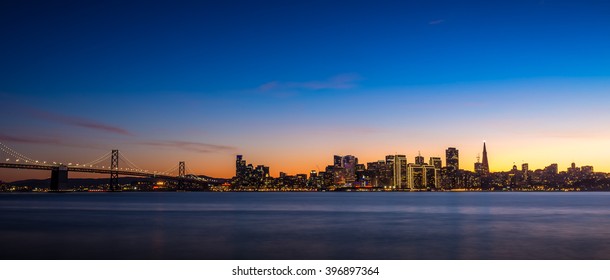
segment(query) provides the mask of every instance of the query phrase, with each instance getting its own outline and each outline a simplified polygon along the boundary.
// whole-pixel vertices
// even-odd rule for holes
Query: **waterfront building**
[[[395,188],[403,189],[408,187],[407,180],[408,182],[407,173],[407,160],[406,155],[387,155],[386,158],[386,163],[392,167],[392,181],[391,186]]]

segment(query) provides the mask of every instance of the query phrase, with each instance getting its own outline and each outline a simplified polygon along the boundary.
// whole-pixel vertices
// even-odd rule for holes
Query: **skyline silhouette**
[[[299,172],[292,174],[285,172],[279,166],[276,177],[271,174],[272,167],[263,164],[247,165],[242,155],[237,155],[237,165],[232,176],[221,178],[215,178],[187,167],[184,161],[164,171],[151,169],[133,162],[124,155],[115,150],[89,162],[66,162],[37,160],[21,153],[0,142],[0,151],[4,160],[0,170],[6,170],[5,173],[12,174],[21,180],[49,178],[48,173],[46,177],[41,170],[51,170],[59,168],[69,169],[71,174],[77,173],[76,177],[70,175],[70,179],[83,178],[97,178],[106,174],[113,174],[108,170],[114,170],[118,172],[115,177],[135,176],[168,179],[183,177],[187,175],[195,181],[205,180],[207,182],[219,185],[231,179],[234,186],[247,176],[261,177],[256,180],[263,180],[267,177],[272,178],[280,178],[287,176],[298,178],[302,176],[306,180],[329,172],[329,167],[344,167],[343,158],[351,158],[348,163],[351,175],[345,174],[339,176],[351,178],[351,182],[364,180],[364,186],[370,187],[370,178],[365,178],[363,172],[359,176],[354,173],[355,170],[377,172],[376,164],[387,164],[389,157],[396,158],[401,157],[404,164],[404,176],[413,171],[409,167],[428,167],[436,169],[434,177],[447,176],[446,172],[453,172],[458,171],[480,177],[496,174],[513,173],[517,171],[517,163],[513,162],[513,167],[509,170],[494,170],[489,168],[489,162],[487,152],[487,142],[482,142],[483,162],[478,155],[477,160],[471,168],[460,165],[459,148],[449,147],[445,150],[445,157],[431,156],[427,159],[419,152],[411,161],[407,155],[397,153],[385,156],[385,163],[383,159],[358,163],[358,157],[351,155],[334,155],[334,163],[325,167]],[[575,162],[571,163],[569,167],[564,170],[555,162],[539,168],[530,166],[528,162],[521,162],[521,172],[542,172],[554,174],[578,173],[589,179],[595,174],[598,179],[604,179],[606,173],[595,169],[593,165],[584,165],[577,167]],[[440,183],[436,182],[435,187],[440,187]],[[116,153],[116,161],[111,159]],[[346,185],[345,181],[337,185]],[[398,185],[396,178],[393,185]],[[349,181],[346,186],[352,186]],[[396,164],[392,158],[392,165]],[[112,184],[117,185],[116,180]],[[82,176],[86,173],[91,175]]]

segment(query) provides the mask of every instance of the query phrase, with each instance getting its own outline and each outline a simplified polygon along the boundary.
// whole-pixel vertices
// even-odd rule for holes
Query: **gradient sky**
[[[142,168],[163,171],[184,160],[193,172],[218,177],[233,177],[235,154],[243,154],[248,163],[270,165],[272,175],[303,173],[332,164],[333,154],[353,154],[363,163],[383,159],[386,154],[406,154],[410,163],[420,151],[424,157],[443,156],[447,146],[460,149],[460,167],[471,171],[486,139],[492,171],[503,171],[527,161],[534,170],[556,162],[563,171],[573,161],[579,165],[593,165],[596,171],[610,171],[610,1],[414,1],[107,1],[18,1],[0,2],[0,98],[2,106],[0,141],[33,159],[69,162],[88,162],[116,148]],[[30,177],[47,178],[50,173],[2,169],[0,180],[8,181]],[[96,175],[74,174],[70,177],[92,177]]]

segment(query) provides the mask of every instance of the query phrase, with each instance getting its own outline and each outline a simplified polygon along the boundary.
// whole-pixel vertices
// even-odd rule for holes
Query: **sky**
[[[1,1],[0,6],[0,95],[1,104],[0,142],[37,161],[89,162],[115,148],[142,169],[164,171],[184,160],[192,173],[228,178],[235,174],[235,156],[242,153],[249,164],[270,166],[271,175],[305,173],[332,164],[332,155],[356,155],[361,163],[380,160],[389,154],[405,154],[411,163],[419,153],[426,158],[437,156],[445,162],[445,148],[456,147],[460,152],[460,167],[470,171],[486,140],[491,171],[504,171],[526,162],[534,170],[556,162],[562,170],[572,163],[595,166],[595,171],[610,172],[610,109],[610,1],[380,1],[91,1]],[[0,181],[50,177],[49,172],[0,169]],[[69,175],[73,177],[95,177],[94,173]]]

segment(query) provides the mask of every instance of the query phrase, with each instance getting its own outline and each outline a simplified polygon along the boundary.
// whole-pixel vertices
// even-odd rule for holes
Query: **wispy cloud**
[[[300,90],[298,89],[311,90],[341,89],[349,89],[357,87],[357,81],[360,80],[360,76],[356,74],[342,74],[330,78],[326,80],[318,81],[294,82],[290,82],[274,81],[266,83],[260,86],[257,90],[264,92],[273,91]]]
[[[444,23],[446,21],[443,19],[436,19],[438,20],[433,20],[428,23],[431,25],[436,25]]]
[[[59,123],[92,129],[97,130],[118,134],[125,135],[133,135],[128,131],[119,127],[106,124],[91,120],[78,117],[62,115],[45,111],[39,110],[30,110],[31,114],[36,117],[41,119],[55,122]]]
[[[65,139],[60,139],[53,137],[43,137],[36,135],[40,133],[36,133],[35,135],[25,135],[21,134],[17,136],[15,136],[4,134],[0,134],[0,142],[9,143],[30,144],[34,146],[43,145],[61,146],[75,148],[80,148],[102,150],[106,149],[106,145],[100,145],[93,143],[86,143],[82,141],[69,140]]]
[[[237,149],[236,147],[223,145],[211,144],[198,142],[182,141],[149,141],[143,142],[136,143],[140,145],[145,145],[159,147],[163,147],[180,149],[190,151],[201,153],[207,153],[225,151],[233,151]]]
[[[60,144],[60,141],[56,139],[49,138],[27,137],[14,136],[2,134],[0,134],[0,141],[5,142],[27,143],[28,144]]]

